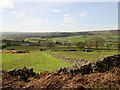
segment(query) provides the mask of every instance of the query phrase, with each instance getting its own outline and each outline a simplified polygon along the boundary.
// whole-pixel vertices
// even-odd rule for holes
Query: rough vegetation
[[[116,69],[118,68],[114,69],[108,72],[102,73],[95,73],[84,75],[78,74],[74,76],[73,76],[69,74],[61,74],[53,73],[45,75],[42,76],[42,74],[38,80],[38,78],[28,83],[23,87],[27,88],[31,88],[29,87],[36,88],[120,88],[120,79],[119,75],[120,73],[120,69]]]
[[[31,53],[29,51],[23,50],[1,50],[0,52],[3,53],[8,53],[12,54],[19,53]]]
[[[112,56],[103,58],[103,60],[98,61],[94,63],[89,63],[80,67],[75,66],[70,68],[60,68],[58,71],[50,73],[48,72],[42,72],[38,75],[33,75],[33,77],[29,77],[28,73],[29,74],[32,76],[32,75],[30,71],[31,69],[28,69],[29,72],[25,73],[27,72],[23,70],[28,68],[26,68],[20,69],[26,74],[27,74],[27,79],[28,77],[29,82],[25,82],[24,79],[18,77],[22,73],[15,75],[17,74],[10,74],[13,73],[18,72],[19,70],[6,72],[2,72],[3,82],[2,81],[3,88],[16,88],[20,87],[27,88],[78,88],[82,89],[89,88],[112,88],[116,89],[118,88],[120,89],[120,55],[118,55],[120,54]],[[32,73],[33,73],[33,69],[32,68]]]

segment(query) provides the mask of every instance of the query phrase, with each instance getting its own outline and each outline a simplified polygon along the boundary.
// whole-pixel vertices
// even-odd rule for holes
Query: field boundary
[[[48,54],[60,60],[64,60],[76,66],[82,66],[92,62],[92,61],[81,58],[71,58],[63,56],[60,56],[60,55],[49,52],[47,52]]]

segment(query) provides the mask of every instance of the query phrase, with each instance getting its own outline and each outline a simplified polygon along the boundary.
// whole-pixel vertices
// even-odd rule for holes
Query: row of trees
[[[54,42],[51,40],[47,40],[47,41],[46,45],[43,45],[49,47],[49,48],[53,47],[57,45],[62,45],[70,47],[71,46],[74,44],[76,46],[81,49],[85,48],[92,49],[90,48],[95,47],[97,49],[100,47],[102,47],[106,44],[106,47],[109,47],[109,43],[108,45],[105,41],[106,40],[102,37],[98,36],[94,36],[90,38],[83,42],[79,42],[75,44],[71,42],[65,41],[67,42],[60,42],[58,41]],[[63,45],[63,43],[64,43],[64,44]]]
[[[107,47],[105,48],[110,49],[110,43],[106,42],[104,38],[100,36],[93,36],[91,37],[85,41],[83,42],[77,42],[76,44],[66,40],[66,43],[65,41],[61,42],[58,41],[54,42],[51,40],[47,40],[47,43],[43,45],[46,46],[49,48],[56,46],[60,46],[59,45],[71,47],[72,46],[76,46],[82,50],[82,49],[86,48],[91,49],[92,48],[96,48],[97,51],[100,47],[102,48],[103,47]]]
[[[98,36],[94,36],[90,38],[84,42],[79,42],[75,45],[78,47],[82,49],[85,48],[91,49],[92,48],[96,48],[98,51],[99,48],[103,48],[103,47],[110,50],[110,48],[112,48],[116,49],[114,48],[119,49],[120,47],[120,42],[118,41],[119,42],[115,41],[116,42],[112,41],[113,42],[105,41],[106,40],[102,37]]]
[[[103,47],[105,43],[105,41],[102,37],[98,36],[94,36],[90,38],[84,42],[79,42],[75,45],[78,47],[82,49],[86,47],[89,49],[93,47],[96,47],[97,50],[99,47]]]
[[[85,41],[84,42],[80,42],[74,43],[69,40],[61,41],[57,41],[55,42],[51,40],[53,39],[39,40],[38,43],[32,43],[35,45],[39,44],[37,45],[42,46],[50,48],[57,46],[66,46],[71,47],[72,46],[76,46],[82,50],[82,49],[86,48],[90,49],[94,47],[94,49],[95,47],[98,51],[99,47],[106,47],[108,50],[110,48],[110,44],[106,42],[104,38],[100,36],[93,36],[91,37]],[[3,47],[3,48],[6,47],[10,46],[10,43],[12,42],[6,42],[6,43]],[[26,42],[25,44],[29,43],[30,42]],[[21,42],[20,43],[21,45]]]

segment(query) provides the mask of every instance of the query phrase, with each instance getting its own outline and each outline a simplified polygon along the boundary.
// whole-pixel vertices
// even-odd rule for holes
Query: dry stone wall
[[[54,57],[58,59],[67,61],[74,65],[75,66],[81,66],[91,63],[91,61],[83,59],[84,58],[69,58],[64,56],[60,56],[60,55],[49,52],[47,53]]]

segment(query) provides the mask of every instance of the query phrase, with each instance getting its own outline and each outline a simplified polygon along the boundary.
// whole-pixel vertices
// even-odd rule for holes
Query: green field
[[[21,38],[18,39],[24,40],[21,42],[20,42],[18,46],[11,46],[8,44],[7,48],[3,48],[6,49],[10,49],[23,50],[27,50],[31,52],[29,53],[15,54],[0,54],[1,55],[2,55],[2,66],[1,64],[0,67],[1,69],[1,65],[3,70],[10,70],[16,68],[22,68],[25,66],[31,68],[35,68],[33,69],[37,72],[46,71],[53,71],[58,69],[61,67],[70,67],[72,66],[70,63],[63,60],[60,60],[48,54],[47,52],[51,52],[59,55],[71,58],[81,58],[93,61],[95,61],[106,56],[117,54],[118,54],[118,50],[117,52],[118,46],[118,32],[108,31],[104,31],[94,32],[95,31],[84,34],[86,33],[78,34],[72,33],[67,36],[68,35],[64,34],[66,35],[58,33],[56,35],[58,35],[57,37],[53,37],[55,36],[55,33],[53,34],[51,34],[51,38],[45,37],[46,36],[42,37],[38,33],[36,34],[33,33],[29,34],[27,33],[22,35],[21,33],[20,36]],[[95,35],[102,37],[105,41],[105,45],[101,47],[101,45],[98,50],[98,52],[94,45],[90,48],[94,51],[92,52],[82,52],[80,46],[79,48],[76,44],[79,42],[81,42],[85,43],[87,39],[88,40],[91,40],[93,36],[97,36]],[[16,41],[16,36],[17,38],[19,34],[15,34],[17,35],[13,35],[13,37],[7,37],[10,35],[6,36],[8,41],[9,39],[13,40],[16,43],[14,40],[15,39]],[[33,45],[35,46],[25,46],[23,43],[23,42],[28,44],[30,42],[34,44],[38,44],[42,46]],[[47,49],[47,51],[39,51],[43,48]],[[53,46],[51,47],[49,47],[49,45],[52,41]],[[1,43],[0,46],[5,45],[5,43]],[[84,50],[89,48],[85,46]],[[109,45],[107,48],[106,44],[110,44]],[[56,44],[56,42],[59,42],[59,44]],[[24,45],[24,46],[20,46],[21,44]],[[59,37],[59,35],[60,34],[61,37]],[[24,42],[24,41],[26,41],[28,42]],[[68,45],[65,44],[68,43]],[[48,36],[50,35],[49,33]],[[46,43],[47,41],[47,45]],[[69,44],[70,42],[70,46]],[[13,43],[12,45],[14,45]],[[29,36],[31,37],[28,37]]]
[[[14,48],[20,50],[31,50],[30,53],[22,54],[2,54],[2,69],[5,70],[10,70],[14,68],[23,68],[25,66],[31,68],[35,68],[33,69],[37,72],[46,71],[53,71],[59,69],[61,67],[68,67],[72,66],[72,65],[65,61],[59,60],[53,57],[48,54],[46,53],[48,52],[41,52],[39,51],[39,47],[35,47],[29,46],[31,47],[27,46],[29,47],[25,46],[20,46],[18,47],[14,46],[16,47],[11,47],[9,48]]]
[[[63,37],[49,38],[49,40],[53,40],[54,42],[58,41],[62,41],[61,42],[66,40],[70,40],[72,43],[83,42],[87,40],[93,36],[91,35],[92,36],[88,35],[80,35],[78,36],[71,36]],[[101,33],[103,34],[98,35],[102,37],[107,41],[111,41],[116,42],[118,41],[118,35],[112,35]],[[28,38],[30,39],[26,39],[25,41],[34,42],[38,42],[40,40],[48,40],[45,38]]]
[[[55,42],[58,41],[62,41],[69,40],[73,43],[82,42],[86,42],[84,41],[88,40],[93,36],[86,36],[83,35],[79,36],[73,36],[63,37],[53,38],[51,39]],[[113,43],[113,44],[118,42],[118,36],[110,35],[111,36],[107,35],[98,35],[104,38],[105,40],[106,41],[110,43]],[[111,41],[112,41],[113,42],[111,42]]]
[[[69,40],[74,43],[82,41],[80,42],[83,42],[88,39],[88,36],[69,36],[67,37],[61,37],[53,38],[49,38],[49,40],[53,40],[54,42],[58,41],[62,41],[60,42],[67,40]],[[34,42],[38,42],[40,40],[48,40],[45,38],[28,38],[30,39],[26,39],[25,41]],[[89,38],[91,37],[90,35]]]
[[[40,51],[41,46],[12,46],[5,49],[27,50],[31,51],[29,52],[31,53],[17,54],[2,54],[2,69],[5,70],[10,70],[16,68],[23,68],[25,66],[29,68],[34,68],[35,72],[48,71],[53,71],[57,70],[61,67],[69,67],[73,66],[69,63],[63,60],[59,60],[55,58],[48,54],[47,53],[47,52]],[[103,50],[105,51],[101,50],[99,53],[99,51],[89,52],[83,52],[78,49],[79,48],[73,47],[57,47],[55,48],[55,47],[47,51],[53,52],[51,53],[55,53],[62,56],[73,58],[83,58],[89,60],[96,61],[96,60],[105,56],[114,55],[114,54],[118,54],[118,51],[116,50],[117,51],[113,50],[108,51],[110,52]],[[65,49],[76,49],[79,51],[62,51]],[[56,50],[58,51],[55,51]]]
[[[100,51],[88,52],[74,51],[64,51],[63,53],[63,51],[51,52],[62,56],[63,56],[71,58],[81,58],[93,61],[97,61],[95,60],[105,57],[103,56],[108,56],[116,54],[118,54],[118,53],[117,49],[116,51],[112,51],[106,52],[107,51],[102,51],[98,52]]]
[[[33,69],[37,72],[44,71],[53,71],[59,69],[59,68],[64,66],[65,67],[71,66],[70,64],[64,61],[58,60],[55,58],[49,55],[45,52],[40,52],[42,53],[35,52],[37,53],[23,54],[3,54],[2,57],[2,69],[5,70],[9,70],[15,68],[23,68],[25,66],[31,68],[35,68]]]
[[[62,41],[69,40],[75,43],[77,42],[81,42],[79,41],[83,42],[89,38],[86,36],[87,37],[83,36],[69,36],[67,37],[62,37],[54,38],[51,40],[56,41]],[[90,36],[89,37],[90,39]]]
[[[45,38],[29,38],[24,40],[27,41],[36,43],[40,40],[48,40]]]

